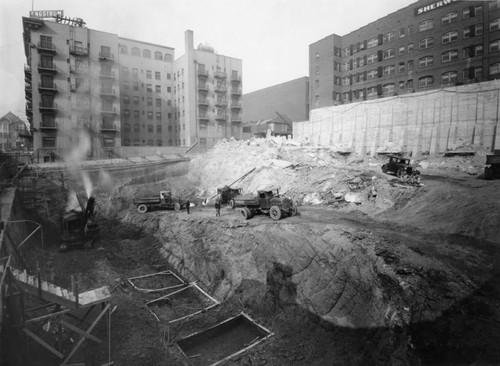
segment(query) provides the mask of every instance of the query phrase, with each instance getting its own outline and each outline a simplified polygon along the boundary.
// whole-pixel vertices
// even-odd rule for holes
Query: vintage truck
[[[217,193],[219,197],[220,201],[221,204],[225,204],[229,203],[231,207],[231,208],[235,208],[235,203],[234,198],[241,195],[242,193],[242,189],[240,188],[230,188],[229,186],[225,186],[221,188],[218,188]]]
[[[138,213],[145,213],[152,208],[157,209],[172,209],[178,211],[186,207],[186,202],[178,198],[172,197],[171,191],[160,191],[159,195],[155,197],[146,197],[134,198],[133,202],[137,207]]]
[[[274,220],[279,220],[284,217],[296,215],[298,213],[297,206],[292,201],[292,200],[286,197],[280,196],[278,188],[271,190],[259,190],[256,195],[242,195],[233,198],[232,207],[239,207],[240,214],[247,220],[258,214],[265,214],[270,216]]]
[[[485,179],[489,180],[492,179],[496,178],[500,178],[500,151],[496,150],[494,155],[486,155],[486,163],[487,167],[485,167],[484,175]]]

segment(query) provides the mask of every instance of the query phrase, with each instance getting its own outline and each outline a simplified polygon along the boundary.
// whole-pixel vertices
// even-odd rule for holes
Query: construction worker
[[[220,211],[221,205],[220,200],[218,197],[215,202],[216,216],[216,217],[220,217]]]
[[[186,208],[187,214],[190,214],[190,202],[188,199],[186,202]]]
[[[377,193],[376,182],[376,177],[374,176],[373,175],[372,180],[369,193],[369,200],[374,202],[375,203],[378,192]]]

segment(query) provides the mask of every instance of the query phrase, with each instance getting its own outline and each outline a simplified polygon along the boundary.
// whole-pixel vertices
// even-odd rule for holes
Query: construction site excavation
[[[205,152],[126,159],[17,165],[7,159],[3,164],[1,207],[1,365],[30,365],[370,365],[500,365],[500,180],[484,179],[484,164],[487,153],[478,149],[446,156],[348,153],[329,146],[319,147],[284,138],[271,136],[244,141],[224,140]]]

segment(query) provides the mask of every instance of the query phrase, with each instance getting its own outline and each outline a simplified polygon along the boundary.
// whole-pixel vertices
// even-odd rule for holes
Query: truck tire
[[[406,172],[404,168],[400,168],[398,169],[396,174],[398,178],[402,178],[405,174],[406,176]]]
[[[180,211],[181,207],[180,203],[175,203],[174,206],[174,211]]]
[[[241,209],[240,208],[240,213],[245,220],[248,220],[252,218],[253,216],[252,211],[246,207],[245,207]]]
[[[143,204],[140,204],[137,208],[138,212],[142,214],[147,212],[148,210],[148,209],[147,205]]]
[[[280,220],[282,216],[282,212],[280,208],[277,206],[272,206],[270,209],[269,214],[272,219],[276,221]]]
[[[385,164],[381,166],[383,173],[387,173],[388,169],[387,168],[387,164]]]
[[[298,213],[298,209],[296,205],[294,204],[293,203],[291,209],[290,213],[291,211],[291,216],[296,216]]]
[[[230,205],[231,209],[235,209],[236,205],[235,200],[233,199],[230,200]]]

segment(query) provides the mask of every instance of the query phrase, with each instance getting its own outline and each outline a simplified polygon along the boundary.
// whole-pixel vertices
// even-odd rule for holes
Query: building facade
[[[25,141],[25,137],[24,137],[27,133],[26,125],[21,119],[11,112],[9,112],[0,118],[0,152],[13,151],[19,151],[28,150],[30,146],[28,141]]]
[[[34,157],[36,161],[45,162],[63,158],[84,141],[88,141],[89,155],[94,158],[110,157],[114,148],[123,145],[148,146],[164,146],[173,145],[180,140],[175,137],[173,102],[171,97],[173,84],[172,80],[174,52],[173,48],[125,39],[114,34],[86,28],[82,19],[57,18],[53,21],[23,16],[23,34],[26,59],[25,74],[26,112],[33,135]]]
[[[478,82],[500,78],[500,1],[420,0],[361,28],[343,36],[333,34],[309,45],[310,104],[312,108],[317,108],[451,86]]]
[[[174,89],[174,97],[177,114],[176,118],[180,131],[180,146],[191,146],[197,142],[201,148],[208,148],[214,146],[218,140],[225,138],[241,138],[242,128],[242,60],[217,54],[211,46],[199,45],[195,50],[192,30],[186,30],[185,35],[185,54],[175,60]]]

